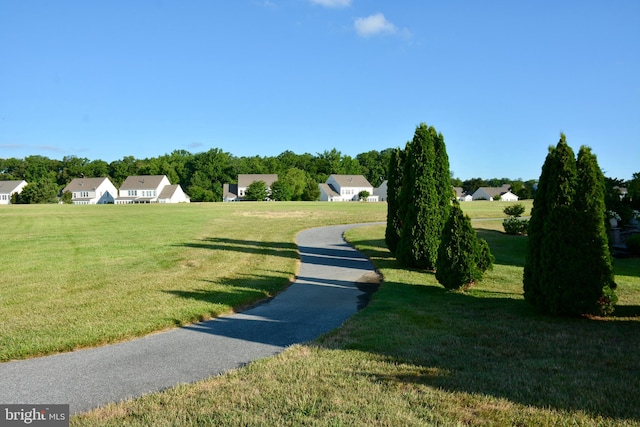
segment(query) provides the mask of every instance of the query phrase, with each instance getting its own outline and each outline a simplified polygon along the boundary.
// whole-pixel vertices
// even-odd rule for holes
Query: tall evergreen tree
[[[575,315],[599,311],[605,314],[610,311],[615,298],[611,289],[614,285],[604,226],[604,179],[590,150],[582,148],[580,157],[577,163],[574,153],[566,142],[566,138],[563,133],[557,146],[551,148],[544,164],[537,193],[535,197],[529,229],[529,244],[523,276],[525,299],[543,311],[558,314]]]
[[[391,253],[395,254],[400,237],[401,225],[401,211],[399,198],[402,184],[403,166],[404,151],[397,147],[391,154],[388,166],[387,199],[387,224],[385,232],[385,241]]]
[[[586,313],[597,314],[610,314],[617,299],[614,290],[615,286],[611,255],[608,243],[608,238],[605,223],[605,178],[597,162],[597,158],[588,147],[582,146],[578,152],[577,165],[576,216],[576,223],[581,227],[581,231],[576,240],[577,250],[581,255],[576,261],[574,268],[574,279],[571,287],[573,304],[571,308],[571,313],[577,315]]]
[[[450,186],[442,188],[442,181],[438,182],[439,171],[442,166],[436,165],[436,161],[442,161],[446,153],[443,140],[438,150],[442,150],[436,156],[436,148],[438,135],[434,128],[422,123],[416,129],[413,140],[407,146],[403,172],[403,181],[400,200],[401,205],[407,209],[402,218],[402,226],[399,243],[396,252],[396,258],[402,265],[427,269],[435,269],[439,244],[444,223],[446,219],[441,202],[442,192],[449,194]]]

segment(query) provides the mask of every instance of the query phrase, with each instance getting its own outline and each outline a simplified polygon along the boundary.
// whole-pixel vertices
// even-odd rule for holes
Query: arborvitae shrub
[[[482,279],[484,271],[492,266],[493,259],[486,241],[479,241],[468,216],[464,215],[458,204],[451,208],[449,217],[444,226],[436,264],[436,279],[446,288],[450,290],[463,290]]]

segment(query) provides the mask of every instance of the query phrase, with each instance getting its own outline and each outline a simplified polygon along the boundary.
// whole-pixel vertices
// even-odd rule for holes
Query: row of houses
[[[172,185],[165,175],[147,175],[143,176],[129,176],[117,190],[108,177],[100,178],[75,178],[62,190],[62,194],[71,193],[71,203],[76,204],[120,204],[143,203],[186,203],[190,202],[189,196],[185,194],[180,185]],[[9,204],[13,193],[20,194],[28,182],[22,181],[0,181],[0,204]]]
[[[190,201],[189,196],[185,194],[180,185],[172,185],[165,175],[147,175],[143,176],[129,176],[117,190],[108,178],[75,178],[61,191],[71,193],[73,204],[119,204],[142,203],[182,203]],[[320,200],[329,202],[344,201],[358,201],[362,192],[369,193],[366,202],[387,201],[387,181],[383,182],[380,187],[374,188],[363,175],[331,174],[325,183],[319,184]],[[237,184],[224,183],[223,188],[223,201],[227,202],[245,200],[247,188],[254,182],[261,181],[265,183],[268,191],[278,178],[278,174],[239,174]],[[517,201],[518,197],[510,191],[510,186],[506,184],[501,187],[481,187],[471,194],[465,193],[461,187],[454,187],[458,201],[490,200]],[[0,181],[0,204],[9,204],[13,193],[20,193],[28,182],[23,181]]]
[[[369,195],[365,200],[371,202],[386,201],[386,181],[383,189],[383,193],[374,188],[363,175],[347,175],[331,174],[325,183],[319,184],[320,194],[320,201],[356,201],[360,200],[360,194],[365,190]],[[231,184],[227,183],[223,184],[223,201],[228,202],[245,200],[247,188],[253,183],[260,181],[264,182],[267,188],[267,192],[270,193],[271,187],[278,179],[278,174],[239,174],[237,184]]]

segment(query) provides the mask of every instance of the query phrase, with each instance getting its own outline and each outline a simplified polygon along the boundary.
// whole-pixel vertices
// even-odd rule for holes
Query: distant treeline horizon
[[[303,171],[309,186],[324,182],[332,174],[364,175],[373,187],[378,187],[387,179],[390,156],[395,147],[380,151],[372,150],[352,157],[334,149],[314,154],[297,154],[288,150],[276,156],[235,156],[218,148],[213,148],[205,152],[194,153],[184,150],[178,150],[156,157],[140,159],[130,156],[110,162],[69,155],[59,160],[40,155],[33,155],[22,158],[0,158],[0,180],[24,180],[28,183],[45,183],[49,185],[58,185],[59,191],[75,178],[86,177],[108,177],[118,188],[129,175],[166,175],[172,184],[179,184],[193,201],[222,201],[222,187],[224,183],[237,183],[237,174],[276,174],[283,176],[292,169]],[[463,180],[453,177],[452,171],[451,184],[471,193],[481,187],[497,187],[507,184],[512,185],[512,192],[524,199],[531,198],[537,181],[507,178],[474,178]]]

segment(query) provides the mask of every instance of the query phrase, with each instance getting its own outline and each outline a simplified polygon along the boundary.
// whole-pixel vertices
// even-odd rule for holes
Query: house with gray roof
[[[129,176],[120,187],[119,192],[119,196],[116,200],[116,204],[125,204],[138,203],[142,204],[151,203],[172,203],[189,202],[188,196],[183,192],[181,188],[179,190],[173,186],[165,175],[144,175],[142,176]]]
[[[481,200],[487,200],[491,201],[495,200],[508,201],[518,201],[518,196],[514,194],[510,191],[511,186],[509,184],[505,184],[500,187],[481,187],[476,190],[472,195],[472,201]]]
[[[367,201],[371,202],[375,202],[379,201],[379,196],[374,194],[374,188],[363,175],[349,175],[331,174],[325,184],[319,184],[320,196],[320,201],[359,201],[359,193],[366,190],[369,194]]]
[[[23,188],[27,186],[27,182],[24,180],[9,180],[7,181],[0,181],[0,205],[7,205],[11,203],[11,198],[14,193],[20,194],[22,192]]]
[[[62,193],[70,192],[72,195],[72,204],[114,204],[119,192],[107,176],[102,178],[74,178],[62,191]]]

